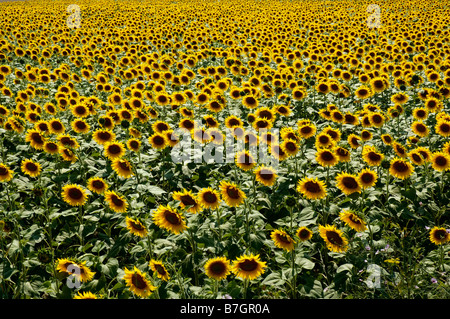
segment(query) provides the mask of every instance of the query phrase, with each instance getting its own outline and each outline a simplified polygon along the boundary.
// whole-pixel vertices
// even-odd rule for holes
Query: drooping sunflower
[[[367,229],[366,224],[363,219],[350,210],[344,210],[340,212],[339,216],[342,221],[351,228],[358,232],[362,232],[366,230]]]
[[[429,234],[430,241],[435,244],[437,245],[441,245],[446,243],[450,241],[450,234],[445,228],[436,226],[432,228]]]
[[[69,185],[65,185],[62,189],[62,197],[65,202],[72,206],[83,206],[86,202],[88,198],[88,195],[84,189],[79,185],[73,184],[67,184]]]
[[[336,185],[344,194],[348,196],[349,195],[356,192],[360,193],[361,191],[361,186],[359,180],[357,176],[349,173],[343,172],[342,172],[337,175],[336,180]]]
[[[204,188],[198,192],[197,197],[198,200],[200,204],[203,208],[208,208],[213,210],[218,208],[220,204],[220,193],[210,187],[206,188]]]
[[[450,169],[450,156],[444,152],[440,151],[432,153],[430,160],[433,168],[437,171],[445,171]]]
[[[151,293],[157,289],[157,287],[153,286],[147,278],[145,273],[141,272],[135,265],[133,270],[124,269],[125,274],[123,278],[126,284],[133,293],[142,298],[145,298],[151,295]]]
[[[126,212],[128,207],[128,203],[125,198],[114,191],[110,190],[106,190],[104,194],[105,194],[105,200],[108,204],[110,209],[118,213],[124,213]]]
[[[348,248],[348,241],[343,235],[341,230],[337,229],[335,225],[327,225],[325,226],[319,225],[319,234],[324,240],[328,249],[334,252],[345,252]]]
[[[363,189],[367,188],[372,187],[376,184],[378,177],[377,173],[369,168],[365,168],[358,173],[358,179],[360,184]]]
[[[271,168],[273,167],[268,167],[264,165],[262,165],[255,169],[254,172],[256,181],[257,181],[266,186],[272,186],[275,182],[278,175],[276,173],[275,169]]]
[[[111,165],[112,169],[116,172],[116,174],[123,178],[129,178],[133,176],[134,175],[132,166],[130,162],[126,159],[120,158],[114,158],[112,161]]]
[[[168,281],[170,279],[170,275],[162,261],[153,259],[151,259],[149,263],[149,266],[151,270],[155,273],[157,277],[164,281]]]
[[[175,234],[178,234],[182,232],[187,228],[186,224],[185,219],[181,212],[179,212],[175,209],[167,205],[167,206],[160,205],[154,213],[153,216],[153,221],[158,227],[163,228]]]
[[[0,163],[0,182],[8,182],[12,179],[14,172],[6,165],[2,163]]]
[[[104,179],[99,177],[92,177],[88,179],[87,183],[87,187],[90,191],[98,194],[102,194],[107,190],[109,186],[108,185]]]
[[[238,188],[236,184],[229,182],[225,181],[221,181],[219,187],[221,191],[222,198],[226,203],[229,206],[236,207],[240,205],[244,200],[246,197],[245,193],[242,190]]]
[[[180,207],[183,209],[187,209],[187,211],[194,214],[200,211],[201,211],[202,207],[196,195],[193,194],[191,190],[182,189],[184,190],[182,191],[175,191],[172,196],[174,200],[176,200],[180,202]]]
[[[298,228],[296,232],[297,237],[302,241],[306,241],[312,238],[313,233],[309,228],[305,226],[302,226]]]
[[[325,198],[323,197],[327,196],[327,195],[325,183],[317,178],[311,178],[305,177],[300,181],[298,182],[296,190],[308,199],[313,199],[313,200]]]
[[[294,247],[295,242],[289,234],[287,234],[284,230],[278,229],[277,230],[273,230],[271,233],[271,238],[273,241],[276,247],[289,251],[290,251],[295,248]]]
[[[21,168],[22,172],[30,176],[31,177],[36,177],[40,175],[41,171],[41,165],[37,162],[34,161],[30,159],[23,159],[21,163]]]
[[[395,177],[401,179],[405,179],[411,176],[414,171],[412,164],[408,161],[404,159],[400,158],[395,158],[391,160],[390,164],[389,173]]]
[[[207,261],[204,266],[205,272],[206,275],[210,278],[217,280],[222,280],[226,278],[231,272],[231,268],[230,261],[225,257],[215,257],[217,258],[212,258]]]
[[[145,226],[141,221],[133,219],[127,216],[126,218],[126,222],[127,228],[131,234],[141,237],[143,237],[147,236],[148,232],[147,228]]]
[[[252,280],[257,278],[265,272],[266,262],[260,260],[260,255],[255,255],[252,254],[248,255],[243,255],[234,260],[231,270],[239,278]]]

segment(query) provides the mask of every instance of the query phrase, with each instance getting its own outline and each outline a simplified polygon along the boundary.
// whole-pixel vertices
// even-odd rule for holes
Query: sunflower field
[[[0,3],[0,295],[2,299],[269,299],[410,299],[450,298],[450,175],[450,10],[448,1],[342,0],[30,0]]]

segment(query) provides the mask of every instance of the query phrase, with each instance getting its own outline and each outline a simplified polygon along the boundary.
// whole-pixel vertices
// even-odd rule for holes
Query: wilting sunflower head
[[[271,239],[272,239],[276,247],[289,251],[290,251],[295,248],[294,247],[295,242],[289,234],[288,234],[283,230],[278,229],[271,232]]]
[[[324,240],[328,249],[334,252],[345,252],[348,248],[348,241],[343,235],[342,231],[338,229],[333,225],[327,225],[325,226],[319,225],[319,234]]]
[[[208,277],[217,280],[222,280],[226,278],[231,272],[231,267],[230,262],[227,258],[223,257],[217,257],[215,258],[210,259],[204,264],[205,273]]]
[[[363,219],[350,210],[343,210],[339,215],[340,219],[347,225],[358,232],[361,232],[367,229],[366,224]]]
[[[251,254],[249,255],[245,255],[238,257],[234,262],[233,260],[232,271],[239,278],[252,280],[257,278],[265,272],[266,262],[260,261],[259,254],[255,256]]]

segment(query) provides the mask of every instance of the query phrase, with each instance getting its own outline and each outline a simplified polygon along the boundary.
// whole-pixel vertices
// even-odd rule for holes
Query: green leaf
[[[314,268],[315,264],[315,263],[308,259],[300,256],[296,258],[296,264],[302,268],[305,269],[310,270]]]

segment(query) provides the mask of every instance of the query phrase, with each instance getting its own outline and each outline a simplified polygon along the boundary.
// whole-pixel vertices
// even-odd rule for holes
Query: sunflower
[[[242,98],[242,104],[249,109],[253,109],[258,107],[258,101],[255,96],[249,95],[247,95]]]
[[[330,135],[326,134],[325,132],[321,132],[321,133],[317,135],[315,139],[315,143],[316,149],[327,148],[332,147],[334,144],[334,142]]]
[[[308,123],[300,126],[299,125],[297,132],[298,130],[299,135],[305,139],[307,139],[315,135],[316,131],[316,127],[314,124]]]
[[[369,81],[370,86],[373,92],[378,93],[383,92],[388,86],[388,84],[385,78],[381,77],[375,77]]]
[[[319,234],[324,240],[328,249],[334,252],[345,252],[348,248],[348,241],[343,235],[342,231],[338,229],[333,225],[327,225],[325,226],[319,225]]]
[[[234,260],[232,265],[231,270],[237,277],[250,280],[255,279],[264,273],[266,267],[266,262],[261,261],[259,255],[249,254],[251,255],[243,255]]]
[[[353,149],[357,149],[357,148],[362,145],[360,144],[361,138],[357,135],[352,133],[347,137],[347,141],[351,148]]]
[[[421,137],[426,137],[429,133],[430,131],[428,127],[421,121],[415,121],[411,124],[411,128],[413,132],[413,133]],[[449,127],[450,129],[450,126]]]
[[[394,176],[400,179],[405,179],[411,176],[414,171],[414,169],[411,163],[401,158],[395,158],[391,160],[390,164],[389,173]]]
[[[407,94],[403,93],[397,93],[391,96],[391,102],[395,104],[404,104],[408,101],[409,97]]]
[[[339,160],[335,153],[331,150],[325,149],[319,149],[316,153],[316,157],[315,157],[318,164],[324,167],[331,167],[337,164]]]
[[[32,147],[38,150],[42,150],[45,143],[45,139],[44,137],[38,130],[34,129],[31,129],[27,131],[27,133],[25,139],[26,142],[29,142]]]
[[[197,197],[198,201],[203,208],[208,208],[213,210],[219,207],[220,203],[220,194],[218,191],[214,190],[210,187],[206,188],[204,188],[198,192]]]
[[[289,156],[295,156],[298,152],[300,149],[296,141],[291,139],[285,139],[280,145],[281,150]]]
[[[145,237],[148,233],[147,229],[143,223],[138,220],[133,219],[127,216],[126,218],[126,222],[127,228],[131,234],[141,237]]]
[[[104,155],[110,159],[111,160],[117,159],[122,157],[124,156],[126,151],[125,146],[122,142],[112,141],[114,142],[108,142],[104,144]]]
[[[89,116],[89,109],[86,105],[82,104],[77,104],[79,105],[72,106],[71,109],[73,116],[77,118],[85,118]]]
[[[321,199],[325,197],[327,195],[325,183],[321,181],[316,178],[311,178],[305,177],[300,181],[298,182],[296,190],[308,199]]]
[[[98,296],[95,294],[91,292],[79,292],[78,290],[77,295],[74,296],[73,299],[98,299]]]
[[[107,190],[109,186],[108,185],[104,179],[99,177],[92,177],[88,179],[87,183],[87,187],[90,191],[98,194],[102,194]]]
[[[359,87],[355,90],[355,94],[360,100],[369,98],[372,94],[372,93],[369,87],[365,85],[363,85]]]
[[[441,152],[435,152],[431,155],[431,159],[430,160],[432,164],[433,169],[437,171],[445,171],[450,169],[450,156],[444,152],[440,151]]]
[[[392,145],[392,144],[394,141],[391,135],[387,134],[383,134],[379,137],[381,137],[383,143],[387,145]]]
[[[366,188],[372,187],[376,184],[378,176],[376,172],[370,169],[366,168],[359,172],[358,176],[358,180],[360,184],[363,189]]]
[[[256,164],[256,162],[252,155],[246,150],[242,150],[236,154],[235,162],[238,167],[246,171],[250,170],[254,168]]]
[[[114,191],[109,190],[105,190],[105,200],[108,204],[110,209],[118,213],[125,213],[127,210],[128,204],[125,198]]]
[[[170,206],[166,206],[160,205],[154,213],[153,218],[154,223],[159,227],[163,228],[175,234],[178,234],[182,232],[187,228],[186,224],[185,219],[181,212],[177,212],[176,209],[171,208]]]
[[[79,144],[76,139],[67,134],[60,134],[62,135],[58,135],[57,139],[59,143],[62,147],[65,147],[71,149],[77,149],[79,148]]]
[[[343,210],[339,215],[340,219],[347,225],[354,230],[358,232],[362,232],[366,230],[367,229],[366,224],[362,218],[356,215],[353,211],[349,210]]]
[[[153,286],[147,278],[145,273],[141,272],[135,265],[133,270],[124,269],[125,274],[123,278],[126,284],[133,293],[142,298],[145,298],[151,295],[151,293],[157,289],[157,287]]]
[[[158,149],[162,149],[166,148],[169,144],[168,144],[166,135],[165,135],[161,133],[155,133],[149,137],[148,140],[148,141],[153,148]]]
[[[252,124],[253,128],[257,131],[264,130],[269,130],[272,128],[273,124],[272,122],[264,118],[260,118],[256,117],[255,121]]]
[[[129,178],[133,175],[133,171],[131,163],[126,159],[117,158],[113,158],[112,161],[111,165],[112,169],[116,172],[116,174],[123,178]]]
[[[2,163],[0,163],[0,182],[8,182],[12,179],[14,172],[6,165]]]
[[[295,242],[284,230],[278,229],[271,232],[271,238],[273,241],[276,247],[290,251],[294,249],[294,244]]]
[[[114,141],[116,136],[115,133],[109,130],[105,129],[97,129],[97,130],[93,132],[92,136],[95,141],[96,142],[100,145],[103,145],[110,142]]]
[[[59,147],[59,153],[64,160],[72,163],[76,161],[77,160],[77,156],[76,155],[71,149],[63,147]]]
[[[155,273],[157,277],[164,281],[168,281],[170,278],[170,276],[166,268],[162,262],[162,261],[151,259],[149,263],[149,266],[151,270]]]
[[[34,161],[30,159],[26,159],[21,161],[21,168],[22,172],[30,176],[31,177],[36,177],[40,175],[41,171],[41,165],[37,162]]]
[[[62,189],[62,197],[65,202],[72,206],[83,206],[86,202],[88,198],[88,196],[86,192],[80,185],[72,184],[67,184],[69,185],[65,185]]]
[[[207,261],[204,266],[205,272],[206,275],[210,278],[217,280],[222,280],[226,278],[231,272],[231,270],[230,261],[225,257],[215,257],[217,258],[212,258]]]
[[[420,120],[424,121],[423,120],[427,119],[429,113],[427,109],[423,107],[417,107],[415,108],[414,108],[412,113],[415,120]]]
[[[187,211],[194,214],[200,211],[202,207],[201,206],[199,201],[196,195],[195,195],[189,190],[183,189],[183,191],[179,192],[180,191],[175,191],[172,196],[174,200],[176,200],[180,202],[180,207],[183,209],[187,208]]]
[[[432,228],[429,234],[430,241],[435,244],[437,245],[441,245],[446,243],[450,241],[450,234],[445,228],[436,226]]]
[[[416,148],[416,151],[418,151],[424,160],[425,161],[427,162],[430,161],[432,153],[431,152],[427,147],[426,147],[421,146]]]
[[[348,196],[349,195],[356,192],[360,193],[361,191],[361,186],[358,177],[355,175],[344,172],[342,172],[337,175],[336,180],[337,184],[336,185],[344,194]]]
[[[439,120],[438,120],[435,126],[435,130],[438,135],[445,137],[449,137],[450,135],[450,121],[449,121],[445,119],[441,119]]]
[[[126,145],[129,150],[135,152],[139,152],[139,151],[141,147],[141,141],[135,138],[131,138],[127,140]]]
[[[425,161],[420,152],[415,149],[408,152],[408,156],[413,164],[416,165],[422,165],[426,162]]]
[[[163,133],[163,132],[171,129],[170,125],[167,122],[158,120],[153,123],[151,127],[152,127],[153,131],[157,133]]]
[[[277,177],[276,171],[271,167],[267,167],[264,165],[259,166],[254,172],[256,180],[266,186],[271,186],[274,184]]]
[[[426,98],[425,103],[424,105],[428,112],[432,113],[436,113],[442,110],[443,106],[443,102],[438,99],[434,97],[430,96],[431,97]]]
[[[351,154],[349,150],[344,147],[340,146],[336,146],[333,150],[334,153],[337,157],[340,162],[349,162],[351,158]]]
[[[296,232],[297,237],[302,241],[306,241],[311,239],[313,234],[313,233],[310,229],[305,226],[302,226],[298,228]]]
[[[59,259],[55,262],[57,263],[56,268],[59,272],[64,272],[70,275],[74,275],[80,282],[84,282],[92,280],[96,272],[92,272],[86,265],[86,262],[84,261],[79,262],[64,258],[65,259]]]
[[[88,123],[85,120],[81,119],[76,119],[71,122],[71,126],[73,130],[77,133],[88,133],[90,129],[90,127]]]
[[[219,189],[220,187],[222,197],[228,206],[236,207],[240,205],[246,197],[245,193],[237,187],[237,185],[233,183],[225,181],[221,181],[220,184]]]

